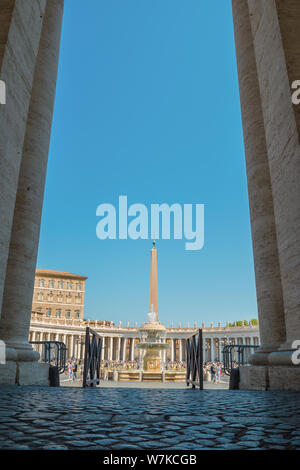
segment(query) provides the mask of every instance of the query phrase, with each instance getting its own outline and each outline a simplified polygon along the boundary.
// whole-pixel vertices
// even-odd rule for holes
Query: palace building
[[[35,278],[32,311],[40,315],[43,315],[49,318],[66,319],[79,319],[83,320],[84,306],[85,284],[87,277],[66,272],[38,269],[37,268]]]

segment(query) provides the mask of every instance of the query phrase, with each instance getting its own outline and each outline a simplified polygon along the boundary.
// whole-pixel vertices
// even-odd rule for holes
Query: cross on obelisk
[[[158,281],[157,258],[157,251],[155,245],[155,241],[153,241],[153,246],[151,250],[151,255],[150,278],[150,299],[149,303],[150,311],[155,313],[155,321],[158,322]]]

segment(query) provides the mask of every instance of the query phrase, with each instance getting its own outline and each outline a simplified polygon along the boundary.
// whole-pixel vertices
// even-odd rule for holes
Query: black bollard
[[[240,377],[239,368],[233,368],[231,371],[229,385],[229,390],[239,390],[239,385]]]

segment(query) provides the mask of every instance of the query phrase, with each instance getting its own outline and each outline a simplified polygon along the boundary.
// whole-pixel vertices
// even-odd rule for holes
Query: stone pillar
[[[287,352],[274,354],[269,357],[269,363],[284,363],[291,364],[291,348],[293,341],[300,338],[300,185],[300,148],[299,144],[300,116],[299,105],[292,105],[291,92],[292,81],[300,79],[300,31],[299,27],[300,17],[300,3],[294,0],[274,0],[267,2],[249,0],[249,8],[260,89],[261,102],[265,126],[265,133],[273,194],[276,229],[284,305],[284,313],[286,338],[282,338],[283,342],[280,349]]]
[[[81,338],[82,337],[78,336],[78,340],[77,355],[77,359],[80,360],[81,358]]]
[[[253,358],[252,363],[264,364],[268,362],[268,353],[276,351],[285,338],[284,310],[275,219],[272,190],[265,131],[265,127],[257,69],[250,20],[250,15],[247,0],[232,0],[235,39],[243,126],[250,211],[258,307],[261,341],[261,349]],[[277,58],[272,54],[267,53],[263,45],[266,41],[262,38],[261,47],[264,57],[269,59],[277,67],[278,63]],[[267,2],[255,1],[264,11],[265,5],[273,4],[273,0]],[[270,82],[275,82],[276,72],[273,78],[269,77]],[[255,20],[258,26],[257,18]]]
[[[133,338],[131,338],[131,347],[130,356],[130,360],[133,361],[134,359],[134,343],[135,339]]]
[[[127,339],[125,336],[123,339],[123,361],[126,361],[126,353]]]
[[[164,350],[163,353],[163,362],[166,363],[166,350]],[[164,337],[163,343],[166,344],[166,337]]]
[[[20,168],[24,139],[36,64],[46,4],[46,0],[33,0],[29,2],[14,1],[6,2],[5,8],[1,3],[0,27],[1,31],[0,66],[1,78],[6,84],[6,105],[0,105],[0,215],[0,307],[2,302],[13,219],[18,183],[18,177]]]
[[[174,341],[175,341],[172,337],[171,339],[171,361],[174,362]]]
[[[181,339],[177,340],[179,341],[179,361],[182,362],[182,341]]]
[[[15,2],[16,8],[20,5],[35,5],[35,20],[33,25],[29,15],[21,19],[31,25],[33,30],[26,33],[35,41],[39,38],[41,25],[43,29],[38,47],[29,62],[31,69],[29,76],[35,71],[32,83],[31,96],[28,113],[23,147],[21,165],[13,153],[8,145],[16,145],[13,137],[10,133],[12,141],[6,134],[7,145],[4,150],[10,161],[9,168],[19,167],[18,186],[15,199],[6,186],[1,188],[6,198],[6,204],[14,203],[14,213],[11,228],[10,243],[6,269],[0,325],[0,337],[7,345],[7,361],[28,362],[35,362],[39,356],[28,343],[28,334],[30,323],[32,300],[33,293],[43,197],[55,93],[61,30],[63,7],[63,0],[48,0],[44,11],[45,1]],[[23,38],[22,44],[13,49],[22,51],[26,49],[26,45],[33,43]],[[23,383],[38,382],[40,377],[27,375]],[[28,70],[24,73],[20,71],[24,84],[27,80]],[[30,369],[37,374],[37,364]],[[19,363],[19,378],[23,375]],[[32,59],[36,55],[36,63],[32,65]],[[19,11],[18,21],[23,16]],[[44,367],[40,367],[41,373],[44,374]],[[23,59],[20,63],[24,65],[27,61]],[[2,236],[6,247],[5,235]],[[0,148],[3,143],[0,136]],[[26,365],[26,374],[30,373]],[[12,116],[14,122],[18,117]],[[8,83],[11,88],[13,83]]]
[[[214,338],[211,338],[211,358],[212,362],[214,362],[216,358],[216,347]]]
[[[110,337],[109,355],[109,360],[112,361],[113,357],[113,337]]]
[[[72,359],[74,352],[74,337],[72,333],[70,336],[70,359]]]
[[[102,341],[101,355],[100,356],[101,361],[103,361],[105,356],[104,357],[105,349],[105,336],[103,336]]]

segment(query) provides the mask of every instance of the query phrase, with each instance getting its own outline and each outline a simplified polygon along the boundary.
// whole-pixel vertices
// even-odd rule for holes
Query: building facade
[[[75,319],[79,319],[83,320],[84,308],[85,284],[87,277],[66,272],[47,270],[37,269],[35,277],[32,311],[40,315],[43,315],[49,318]]]
[[[67,359],[84,359],[85,330],[88,326],[104,337],[104,343],[101,359],[113,361],[132,361],[141,359],[141,351],[136,346],[140,339],[140,333],[138,325],[130,326],[115,325],[111,322],[105,321],[84,321],[80,319],[74,319],[47,317],[32,313],[29,341],[62,341],[67,347]],[[222,326],[220,322],[216,327],[212,324],[208,327],[202,323],[204,347],[204,358],[205,362],[223,360],[222,350],[225,344],[238,344],[259,345],[259,330],[258,326]],[[191,327],[171,327],[166,329],[165,341],[171,346],[163,354],[162,361],[186,361],[186,339],[198,330],[196,324]]]

